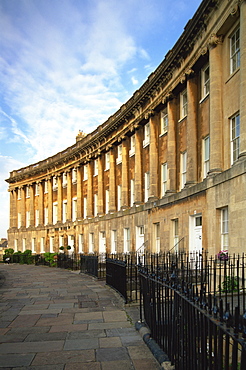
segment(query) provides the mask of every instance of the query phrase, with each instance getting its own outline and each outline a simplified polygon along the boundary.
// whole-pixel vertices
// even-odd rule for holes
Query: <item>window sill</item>
[[[240,70],[240,67],[238,67],[235,71],[230,74],[225,83],[225,84],[229,82],[231,78],[232,79]]]
[[[187,115],[185,115],[185,116],[179,119],[178,122],[179,123],[186,119],[187,117]]]
[[[159,137],[161,137],[167,135],[168,131],[166,129],[166,131],[160,134]]]
[[[209,92],[207,95],[202,98],[199,102],[199,104],[203,103],[206,99],[207,101],[208,96],[209,98]]]

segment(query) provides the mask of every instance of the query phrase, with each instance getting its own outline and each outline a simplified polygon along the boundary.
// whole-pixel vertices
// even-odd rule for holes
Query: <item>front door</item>
[[[190,221],[190,229],[189,248],[190,254],[200,255],[202,252],[202,215],[194,215],[196,216],[191,216]]]

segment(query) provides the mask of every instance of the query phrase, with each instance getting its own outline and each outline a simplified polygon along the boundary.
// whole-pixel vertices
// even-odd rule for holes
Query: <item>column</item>
[[[188,107],[187,130],[187,168],[186,187],[197,183],[197,98],[198,94],[197,89],[197,77],[190,76],[187,81],[187,93]]]
[[[68,170],[67,173],[67,221],[71,221],[72,219],[72,175],[71,170]]]
[[[44,184],[45,183],[41,182],[39,184],[39,197],[38,201],[39,213],[39,224],[43,225],[44,223]]]
[[[30,187],[30,208],[29,206],[30,214],[30,226],[34,226],[35,225],[35,221],[34,206],[34,196],[35,188],[35,184],[31,184]]]
[[[110,153],[110,161],[109,180],[109,212],[115,212],[116,210],[116,175],[115,156],[115,148],[111,148]]]
[[[124,209],[128,208],[129,206],[129,138],[128,138],[124,140],[123,139],[122,146],[122,204],[121,208]]]
[[[10,194],[10,228],[17,227],[17,197],[18,187],[17,189],[9,190]]]
[[[210,41],[210,50],[209,54],[210,58],[210,121],[210,169],[209,174],[211,175],[222,172],[222,161],[222,119],[222,78],[221,74],[222,68],[222,42],[220,38],[215,35],[212,35]]]
[[[62,174],[58,174],[57,177],[58,181],[57,182],[58,187],[57,192],[58,192],[57,195],[58,211],[57,218],[57,222],[61,222],[62,220],[62,179]]]
[[[83,201],[82,190],[82,170],[81,166],[78,166],[77,169],[77,218],[80,219],[82,218]]]
[[[135,132],[135,175],[134,173],[135,179],[135,204],[141,204],[143,198],[142,169],[142,130],[140,129]]]
[[[158,148],[157,133],[157,129],[159,125],[158,115],[152,115],[149,120],[150,126],[150,142],[149,161],[150,181],[149,198],[152,198],[152,200],[156,200],[158,197],[158,162],[159,164],[158,155]]]
[[[240,7],[240,153],[239,158],[246,158],[246,77],[245,79],[246,73],[246,1],[242,0]]]
[[[168,131],[167,154],[167,164],[168,174],[167,189],[167,193],[175,193],[176,191],[176,136],[175,134],[176,130],[176,99],[172,99],[172,97],[171,97],[167,104],[168,120]]]
[[[48,179],[48,223],[49,225],[53,224],[53,178],[51,177],[49,178]]]
[[[91,160],[88,164],[88,172],[87,189],[87,217],[92,218],[93,216],[93,163]]]
[[[103,162],[102,157],[101,155],[98,159],[98,214],[101,215],[104,213],[104,206],[103,208],[104,202],[104,188],[103,183],[104,185],[103,178],[103,174],[104,172],[103,167]]]

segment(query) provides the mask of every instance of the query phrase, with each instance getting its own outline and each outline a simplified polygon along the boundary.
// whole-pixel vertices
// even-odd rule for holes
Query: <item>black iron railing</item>
[[[168,255],[158,256],[158,264],[142,265],[138,265],[141,290],[140,310],[141,320],[146,322],[150,329],[153,337],[159,345],[168,355],[176,370],[183,369],[224,369],[241,370],[246,368],[246,314],[245,299],[246,295],[245,286],[245,256],[232,256],[222,262],[212,258],[208,258],[206,254],[189,256],[184,253],[177,255]]]

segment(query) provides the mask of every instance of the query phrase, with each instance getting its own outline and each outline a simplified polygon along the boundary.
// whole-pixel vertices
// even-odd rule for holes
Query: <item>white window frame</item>
[[[150,173],[148,172],[146,172],[144,176],[144,183],[145,187],[144,196],[145,202],[147,202],[149,198],[150,181]]]
[[[45,239],[46,238],[42,237],[40,239],[40,253],[45,253]]]
[[[44,194],[47,194],[48,192],[48,182],[49,181],[45,180],[44,185]]]
[[[150,143],[150,124],[151,123],[147,122],[144,127],[144,134],[143,147],[145,147],[149,145]]]
[[[78,239],[78,243],[79,253],[84,253],[84,234],[79,234]]]
[[[130,139],[130,145],[129,156],[133,156],[135,154],[136,138],[135,134],[131,136]]]
[[[223,207],[221,210],[221,250],[228,250],[229,248],[229,220],[228,207]]]
[[[184,188],[186,183],[187,167],[187,151],[186,151],[182,153],[181,154],[181,167],[180,171],[181,177],[181,189],[183,189]]]
[[[94,233],[89,233],[89,253],[94,253]]]
[[[106,215],[109,211],[109,190],[106,190],[105,193],[105,213]]]
[[[67,186],[67,174],[65,171],[62,175],[62,186],[65,187]]]
[[[77,218],[77,197],[74,197],[72,200],[72,221],[75,222]]]
[[[59,248],[62,247],[64,247],[64,237],[65,236],[61,235],[59,237]]]
[[[98,194],[94,194],[94,216],[96,217],[98,213]]]
[[[119,144],[117,147],[117,156],[116,163],[117,165],[121,163],[122,163],[122,144]]]
[[[132,207],[134,205],[135,199],[135,179],[131,179],[130,182],[130,206]]]
[[[124,253],[129,253],[130,251],[130,228],[124,228]]]
[[[24,252],[26,249],[26,238],[23,238],[22,241],[22,251]]]
[[[173,251],[177,253],[179,249],[179,221],[177,217],[176,219],[172,220],[173,224]]]
[[[39,185],[40,187],[39,183],[35,183],[35,196],[39,196]]]
[[[230,38],[230,72],[231,74],[235,72],[240,66],[240,28],[238,27],[233,33]]]
[[[39,224],[39,216],[40,214],[39,209],[36,209],[35,212],[35,226],[37,227]]]
[[[20,200],[21,200],[21,188],[18,188],[17,195],[17,199]]]
[[[111,253],[114,254],[117,252],[117,230],[111,230]]]
[[[210,137],[209,135],[203,139],[203,178],[206,178],[209,172],[210,166]]]
[[[162,111],[161,112],[161,135],[165,135],[163,134],[167,133],[168,129],[168,114],[167,107]]]
[[[117,187],[117,210],[120,211],[122,204],[122,187],[123,186],[119,185]]]
[[[22,224],[22,217],[20,216],[22,216],[20,212],[18,212],[18,217],[17,215],[18,221],[18,228],[21,228]]]
[[[67,200],[63,200],[62,207],[62,220],[64,224],[67,220]]]
[[[14,251],[17,252],[18,250],[18,239],[14,239]]]
[[[83,181],[89,180],[88,179],[88,164],[85,164],[84,167]]]
[[[36,238],[32,238],[32,253],[36,253]]]
[[[105,171],[109,170],[110,168],[110,152],[106,152],[105,155]]]
[[[44,210],[44,224],[45,226],[48,225],[49,220],[48,219],[48,207],[45,207]]]
[[[59,203],[55,202],[53,204],[53,210],[52,208],[53,212],[52,211],[53,218],[53,225],[55,225],[57,223],[58,219],[58,204]]]
[[[26,187],[26,198],[30,198],[30,187],[28,184]]]
[[[204,99],[209,95],[210,91],[210,81],[209,68],[209,64],[206,65],[206,66],[202,68],[201,73],[201,98]]]
[[[77,168],[73,168],[72,171],[72,183],[77,183]]]
[[[159,223],[154,223],[154,237],[155,239],[154,243],[155,247],[155,251],[153,252],[158,253],[160,253],[160,223],[158,222]]]
[[[30,211],[26,211],[26,227],[27,229],[30,225]]]
[[[188,112],[188,104],[187,89],[186,89],[180,93],[180,120],[181,120],[187,116]]]
[[[168,172],[167,169],[167,162],[166,162],[161,165],[161,193],[162,197],[165,196],[167,189]]]
[[[52,180],[53,182],[53,189],[54,191],[57,190],[58,187],[57,178],[55,175]]]
[[[240,153],[240,114],[238,113],[231,117],[230,121],[231,141],[231,164],[235,163],[235,160],[236,162],[238,158]]]

